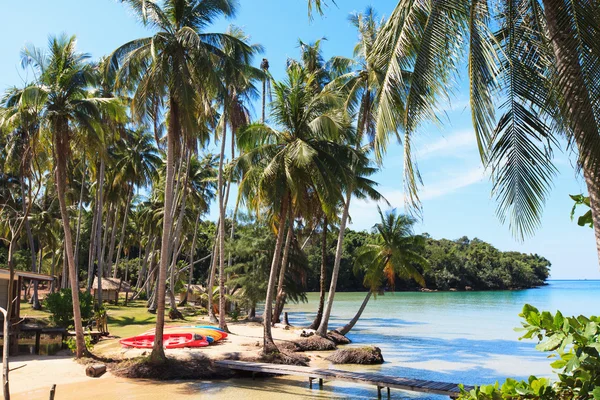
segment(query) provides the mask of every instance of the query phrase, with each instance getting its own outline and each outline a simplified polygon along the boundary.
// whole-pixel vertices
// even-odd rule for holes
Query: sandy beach
[[[52,385],[56,383],[56,398],[63,400],[88,398],[103,399],[134,399],[142,396],[146,399],[162,399],[167,395],[176,394],[179,399],[198,398],[199,395],[209,395],[213,398],[222,398],[231,397],[235,392],[236,388],[255,389],[257,398],[280,398],[281,393],[275,389],[286,382],[297,383],[300,379],[281,377],[270,383],[271,379],[262,379],[260,386],[248,379],[236,379],[217,381],[175,381],[161,382],[146,380],[137,380],[118,377],[109,372],[98,378],[90,378],[86,376],[84,366],[73,359],[69,352],[64,350],[53,356],[42,356],[28,355],[11,358],[10,388],[13,399],[47,399]],[[263,326],[258,323],[238,323],[229,323],[230,334],[227,339],[205,348],[165,350],[168,356],[183,359],[191,357],[196,353],[202,353],[214,359],[223,359],[227,358],[244,359],[255,357],[259,353],[262,342]],[[113,358],[133,358],[147,354],[147,350],[122,348],[116,338],[102,340],[94,348],[95,354]],[[286,330],[274,328],[273,332],[276,342],[290,341],[299,337],[299,330],[295,329]],[[318,352],[303,353],[311,359],[311,365],[315,366],[328,364]],[[293,394],[307,395],[313,392]]]

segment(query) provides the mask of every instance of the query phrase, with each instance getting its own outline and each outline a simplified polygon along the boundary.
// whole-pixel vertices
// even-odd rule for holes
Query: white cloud
[[[424,177],[424,185],[419,194],[420,200],[425,201],[439,198],[467,187],[482,182],[486,180],[486,175],[483,167],[476,167],[463,172],[447,172],[441,175],[436,180],[428,180]],[[383,209],[388,209],[388,205],[383,201],[378,203],[370,200],[357,200],[355,198],[351,204],[350,214],[352,218],[352,227],[355,229],[368,229],[378,221],[377,210],[377,204]],[[404,205],[404,194],[402,190],[386,187],[380,187],[379,191],[388,200],[391,208],[403,209]]]
[[[474,131],[460,131],[432,142],[422,144],[418,146],[417,155],[417,160],[424,160],[436,156],[462,156],[465,151],[477,150],[476,137]]]

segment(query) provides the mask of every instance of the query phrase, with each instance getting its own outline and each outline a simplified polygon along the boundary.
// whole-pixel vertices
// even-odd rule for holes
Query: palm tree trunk
[[[225,256],[225,209],[226,205],[223,191],[224,187],[223,167],[224,163],[227,128],[227,115],[225,111],[223,114],[223,134],[221,140],[221,145],[218,176],[219,198],[219,208],[220,212],[219,223],[219,302],[219,327],[224,330],[228,330],[225,318],[226,308],[225,285],[225,274],[224,270]]]
[[[117,227],[119,206],[115,204],[114,209],[112,220],[111,236],[110,241],[108,252],[107,261],[107,267],[106,271],[107,277],[113,275],[113,260],[116,241],[116,235]],[[114,274],[116,277],[116,268]]]
[[[37,272],[36,262],[36,258],[35,245],[33,236],[30,224],[28,218],[25,218],[24,223],[28,240],[28,244],[31,254],[31,269],[33,273]],[[26,188],[24,180],[25,179],[24,174],[25,172],[23,167],[22,169],[20,179],[22,198],[23,199],[22,204],[23,214],[25,215],[27,213],[28,203],[32,201],[27,194]],[[37,280],[33,284],[33,294],[31,300],[32,308],[35,310],[40,310],[41,306],[39,302]]]
[[[144,255],[142,259],[142,263],[140,271],[135,287],[137,291],[141,287],[147,273],[148,259],[151,250],[152,250],[154,239],[153,237],[149,237],[144,251]]]
[[[97,212],[96,241],[95,248],[96,246],[96,275],[98,280],[97,285],[97,303],[101,308],[102,304],[102,284],[101,286],[102,274],[103,253],[102,244],[102,225],[103,203],[103,191],[105,168],[104,158],[101,155],[100,162],[99,179],[97,188],[98,196],[96,207]]]
[[[555,0],[543,0],[544,10],[556,61],[556,68],[561,78],[559,85],[564,94],[563,113],[567,115],[577,146],[586,184],[588,189],[598,256],[600,261],[600,164],[598,158],[593,152],[600,144],[600,137],[597,126],[590,94],[586,85],[578,54],[575,33],[570,27],[560,23],[561,15],[561,10],[564,5],[563,1]]]
[[[263,315],[264,336],[263,341],[263,354],[271,353],[278,350],[278,349],[273,340],[271,327],[272,305],[276,280],[277,276],[277,271],[281,255],[281,252],[284,240],[284,235],[287,212],[288,201],[287,196],[282,199],[280,209],[279,217],[280,217],[275,248],[272,261],[267,290]]]
[[[116,258],[113,275],[113,278],[116,278],[120,257],[121,251],[122,251],[125,234],[129,209],[131,205],[131,202],[133,194],[133,183],[131,183],[130,186],[123,219],[118,248],[117,251]]]
[[[190,267],[189,265],[188,286],[184,296],[179,305],[183,306],[187,303],[188,297],[192,283],[194,271],[194,259],[196,247],[197,233],[200,221],[201,216],[201,212],[199,212],[196,220],[193,237],[192,243],[189,256],[189,261]]]
[[[16,240],[18,236],[15,232],[11,232],[12,236],[9,244],[7,261],[9,269],[9,278],[7,292],[7,302],[6,309],[2,309],[3,319],[3,353],[2,362],[3,368],[2,372],[3,384],[3,394],[5,400],[10,400],[9,375],[10,371],[9,364],[10,342],[10,334],[12,322],[11,319],[13,306],[12,295],[13,297],[14,273],[15,266],[14,257],[14,249]],[[17,302],[19,297],[17,293]]]
[[[96,245],[97,247],[96,239],[97,235],[98,213],[98,204],[99,200],[98,196],[99,192],[98,188],[97,188],[94,201],[94,207],[92,212],[93,216],[90,239],[88,262],[87,288],[87,293],[90,293],[93,282],[93,278],[95,271],[94,260],[96,253]],[[99,182],[99,172],[100,168],[98,167],[97,180],[95,181]]]
[[[172,216],[171,211],[173,207],[174,161],[177,132],[179,133],[178,106],[175,100],[171,97],[169,102],[170,110],[167,137],[166,175],[165,182],[163,228],[161,246],[161,254],[158,277],[157,288],[157,315],[154,344],[150,358],[153,363],[162,363],[166,361],[163,345],[163,336],[165,312],[165,300],[167,267],[169,262],[168,256],[172,226]]]
[[[66,128],[63,131],[54,133],[55,143],[54,150],[56,162],[56,184],[62,222],[63,223],[65,251],[67,260],[69,277],[71,284],[74,321],[74,326],[76,334],[76,357],[79,358],[83,356],[86,350],[80,308],[79,295],[79,291],[76,267],[74,261],[73,246],[68,212],[66,204],[66,153],[65,148],[69,144],[63,142],[62,135],[66,136]]]
[[[78,207],[78,212],[76,232],[76,239],[75,244],[74,255],[75,265],[79,268],[79,251],[81,230],[81,226],[83,203],[83,197],[87,172],[87,165],[85,159],[85,154],[82,161],[85,167],[83,173],[82,177],[80,193]]]
[[[326,287],[326,270],[327,248],[327,241],[328,221],[327,216],[324,216],[323,221],[322,243],[321,248],[321,259],[320,282],[320,291],[319,304],[317,312],[315,319],[311,325],[310,325],[309,329],[317,329],[321,323],[323,312],[324,305],[325,301]]]
[[[328,324],[334,299],[343,248],[343,242],[345,234],[346,225],[349,213],[349,208],[351,200],[352,192],[349,187],[347,192],[346,199],[340,224],[334,264],[332,273],[329,293],[322,319],[317,332],[321,336],[326,336],[328,327]]]
[[[106,269],[107,261],[106,250],[108,246],[110,229],[108,228],[111,226],[113,219],[113,214],[114,208],[112,203],[107,202],[106,207],[107,205],[106,218],[106,226],[104,230],[101,249],[100,256],[102,260],[102,278],[107,277],[107,267]]]
[[[55,265],[56,251],[55,249],[51,249],[52,253],[51,260],[51,276],[55,277]],[[50,284],[50,293],[54,293],[55,289],[55,280],[53,279]]]
[[[214,312],[213,307],[213,293],[214,283],[216,275],[216,269],[218,258],[217,252],[219,248],[218,244],[219,242],[219,235],[218,230],[216,235],[212,253],[211,266],[207,288],[208,297],[207,302],[207,308],[209,316],[210,323],[218,323],[218,320]],[[219,220],[217,227],[221,225]]]
[[[284,306],[286,294],[284,289],[285,275],[287,268],[289,254],[292,240],[293,236],[293,220],[290,215],[289,224],[284,249],[283,255],[282,262],[279,269],[279,278],[277,290],[277,294],[275,304],[273,316],[273,323],[280,323],[280,316]]]
[[[366,296],[357,313],[348,324],[341,328],[336,329],[336,331],[343,335],[345,335],[353,328],[360,318],[373,292],[369,291]]]

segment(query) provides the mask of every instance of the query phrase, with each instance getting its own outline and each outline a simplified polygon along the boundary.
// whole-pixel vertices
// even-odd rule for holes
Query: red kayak
[[[163,344],[164,348],[169,349],[192,347],[204,347],[210,345],[204,336],[191,333],[165,333],[163,336]],[[152,348],[154,343],[155,335],[151,334],[146,334],[120,340],[120,344],[124,346],[138,348]]]

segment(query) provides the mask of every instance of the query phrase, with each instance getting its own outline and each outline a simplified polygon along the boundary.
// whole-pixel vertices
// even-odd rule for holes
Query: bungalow
[[[101,282],[102,290],[102,301],[117,302],[119,297],[119,293],[122,292],[128,293],[131,292],[131,287],[128,283],[116,278],[102,278]],[[95,277],[92,287],[92,292],[95,299],[98,299],[98,279],[99,278]]]
[[[201,285],[195,284],[190,285],[184,284],[179,294],[179,301],[184,298],[187,290],[189,290],[187,300],[190,303],[198,304],[201,303],[203,294],[207,293],[206,292],[206,288]]]
[[[54,277],[46,275],[22,271],[14,271],[12,292],[10,295],[9,292],[10,272],[8,269],[0,268],[0,306],[6,310],[8,309],[9,302],[12,302],[12,308],[10,317],[10,321],[14,324],[20,321],[20,290],[23,280],[44,281],[53,281]],[[11,349],[11,353],[16,353],[18,348],[18,340],[12,340],[10,345]],[[4,315],[0,312],[0,322],[3,326],[4,320]],[[15,330],[13,326],[13,332],[18,339],[18,324]]]

